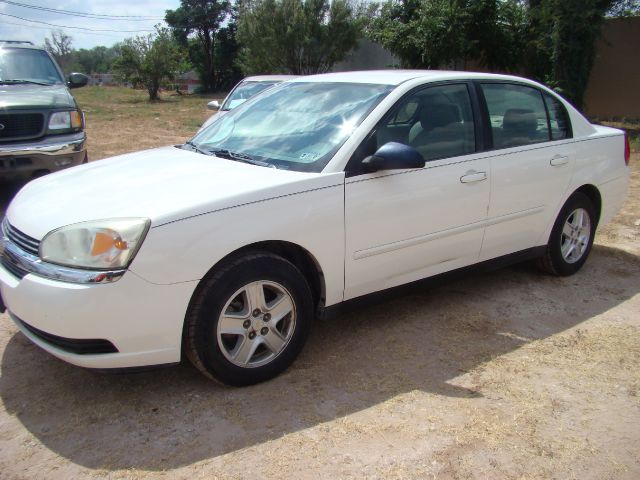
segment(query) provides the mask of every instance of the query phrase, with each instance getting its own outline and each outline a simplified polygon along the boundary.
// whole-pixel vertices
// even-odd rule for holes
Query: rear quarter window
[[[547,93],[543,93],[544,98],[549,116],[549,122],[551,130],[551,140],[559,140],[571,138],[571,126],[567,111],[563,104],[558,99]]]

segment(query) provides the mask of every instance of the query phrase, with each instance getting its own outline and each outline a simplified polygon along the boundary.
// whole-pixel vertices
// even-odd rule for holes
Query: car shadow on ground
[[[0,395],[8,413],[16,417],[30,433],[55,453],[87,468],[164,470],[176,468],[255,445],[366,409],[404,393],[417,390],[444,397],[481,398],[483,392],[457,386],[455,378],[530,342],[562,332],[619,305],[640,291],[640,257],[612,248],[596,247],[582,272],[570,278],[547,277],[524,265],[476,275],[437,287],[401,295],[393,299],[317,323],[302,355],[286,373],[271,381],[247,388],[228,388],[209,381],[186,365],[135,374],[108,374],[92,372],[63,363],[40,350],[17,332],[6,345],[1,365]]]

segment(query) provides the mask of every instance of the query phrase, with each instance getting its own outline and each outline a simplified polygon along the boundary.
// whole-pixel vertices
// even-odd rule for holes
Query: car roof
[[[14,48],[27,49],[44,50],[44,47],[34,45],[32,42],[28,41],[6,40],[0,40],[0,48]]]
[[[426,80],[435,81],[469,79],[519,80],[517,81],[528,80],[524,78],[507,75],[461,71],[427,70],[373,70],[371,71],[358,71],[331,73],[298,77],[294,82],[336,82],[398,85],[406,81],[418,78],[422,78]]]
[[[297,75],[259,75],[247,77],[242,80],[243,82],[248,81],[274,81],[279,82],[297,78],[300,77]]]

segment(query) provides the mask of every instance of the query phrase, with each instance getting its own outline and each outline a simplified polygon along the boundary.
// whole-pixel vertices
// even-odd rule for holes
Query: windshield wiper
[[[191,141],[188,141],[184,143],[193,149],[193,150],[204,155],[210,155],[213,153],[205,151],[199,148],[196,144]]]
[[[234,152],[228,149],[209,149],[210,154],[214,154],[215,156],[241,162],[264,167],[276,168],[275,165],[265,162],[253,159],[250,155],[244,154],[245,153]]]
[[[49,86],[53,84],[49,83],[35,81],[23,79],[2,79],[4,80],[0,80],[0,84],[33,84],[45,86]]]

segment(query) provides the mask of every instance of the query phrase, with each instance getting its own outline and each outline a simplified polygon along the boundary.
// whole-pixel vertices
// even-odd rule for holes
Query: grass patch
[[[144,149],[181,143],[193,136],[199,127],[212,113],[206,106],[211,99],[222,101],[224,94],[196,95],[178,95],[172,92],[162,94],[161,101],[149,102],[147,91],[116,87],[92,86],[73,91],[77,101],[85,113],[89,155],[92,160]]]

